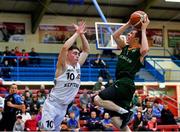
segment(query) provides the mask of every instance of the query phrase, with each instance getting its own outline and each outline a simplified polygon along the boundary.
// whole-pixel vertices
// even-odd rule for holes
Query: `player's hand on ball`
[[[141,25],[141,29],[146,29],[150,22],[150,21],[147,16],[144,21],[141,22],[142,26]]]

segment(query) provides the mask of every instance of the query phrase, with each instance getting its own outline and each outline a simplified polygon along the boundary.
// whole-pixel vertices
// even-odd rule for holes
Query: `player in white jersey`
[[[80,85],[80,74],[81,76],[80,69],[80,65],[82,65],[85,61],[88,55],[89,51],[89,45],[87,40],[84,34],[85,32],[85,23],[80,21],[79,25],[74,25],[76,31],[65,43],[62,47],[59,53],[55,76],[56,76],[55,85],[55,86],[51,91],[45,102],[43,106],[42,117],[41,124],[42,122],[42,130],[54,130],[59,131],[60,129],[61,122],[63,121],[68,106],[74,99],[79,89]],[[78,36],[80,36],[82,43],[82,52],[80,53],[79,49],[74,45],[73,45]]]

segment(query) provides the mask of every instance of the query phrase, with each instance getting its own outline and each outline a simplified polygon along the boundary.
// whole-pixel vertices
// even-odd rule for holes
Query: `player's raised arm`
[[[141,28],[142,32],[142,38],[140,52],[143,58],[145,55],[146,55],[149,50],[149,47],[146,33],[146,29],[148,25],[150,22],[148,18],[148,16],[144,22],[141,22],[142,24]]]
[[[126,44],[126,43],[121,37],[120,39],[120,34],[121,36],[123,32],[130,26],[130,22],[129,21],[124,25],[122,26],[117,30],[113,33],[113,37],[117,44],[118,49],[122,49]]]
[[[79,27],[80,32],[80,36],[82,44],[82,51],[80,55],[79,60],[80,65],[83,65],[86,59],[87,58],[90,51],[89,43],[88,42],[84,34],[85,32],[85,23],[84,22],[80,22]]]
[[[59,53],[58,59],[56,67],[56,77],[62,73],[66,67],[67,59],[66,60],[68,52],[68,51],[71,46],[72,46],[79,35],[79,32],[76,31],[65,43],[62,47]]]

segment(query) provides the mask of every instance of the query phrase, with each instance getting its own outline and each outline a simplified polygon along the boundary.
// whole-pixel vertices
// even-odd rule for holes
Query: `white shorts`
[[[53,98],[49,96],[45,101],[43,107],[42,111],[41,128],[43,130],[51,130],[51,131],[53,130],[58,131],[60,130],[60,126],[63,120],[66,113],[66,112],[68,105],[66,105],[58,103],[58,100]]]

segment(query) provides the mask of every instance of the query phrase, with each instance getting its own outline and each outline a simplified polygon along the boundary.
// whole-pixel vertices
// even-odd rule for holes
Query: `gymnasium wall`
[[[26,49],[26,51],[31,51],[29,50],[33,47],[35,47],[36,51],[42,53],[58,53],[60,48],[63,45],[53,44],[43,44],[39,43],[39,35],[38,30],[37,28],[37,32],[34,34],[31,33],[31,16],[29,15],[23,14],[1,13],[0,16],[0,22],[21,22],[25,23],[26,29],[26,36],[25,40],[27,40],[23,43],[16,43],[0,42],[0,51],[3,51],[5,46],[9,46],[11,50],[13,47],[18,46],[21,48],[19,49]],[[90,26],[94,26],[94,23],[102,20],[99,18],[95,18],[89,17],[91,18],[83,17],[85,18],[75,17],[56,16],[50,15],[52,16],[45,15],[47,16],[44,16],[40,24],[45,24],[66,25],[70,25],[73,23],[77,23],[78,20],[81,19],[85,20],[87,25]],[[158,28],[163,29],[164,27],[164,36],[168,36],[167,35],[167,29],[171,29],[180,30],[180,23],[174,22],[160,22],[151,21],[149,28]],[[164,43],[164,47],[152,47],[152,49],[162,49],[167,48],[172,52],[172,49],[168,47],[168,42],[167,37],[165,37]],[[96,54],[94,53],[102,52],[97,50],[96,51],[96,46],[95,44],[91,44],[91,54]],[[109,19],[106,21],[111,22],[120,22],[120,19]],[[158,55],[160,52],[157,50],[153,50],[153,54]]]

